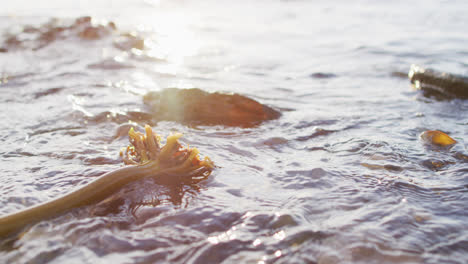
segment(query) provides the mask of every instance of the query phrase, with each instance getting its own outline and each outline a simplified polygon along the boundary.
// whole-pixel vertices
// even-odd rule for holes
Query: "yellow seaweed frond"
[[[11,214],[0,217],[0,237],[19,232],[27,226],[74,208],[98,202],[104,199],[111,193],[115,192],[125,185],[132,181],[138,180],[147,177],[151,177],[155,178],[167,176],[180,176],[171,179],[177,181],[188,178],[197,180],[206,178],[214,168],[212,161],[207,157],[200,161],[199,152],[196,148],[183,147],[178,140],[183,135],[178,133],[168,136],[165,146],[161,147],[160,138],[149,126],[145,126],[145,133],[137,132],[132,128],[128,132],[130,144],[128,147],[123,149],[120,153],[126,165],[131,165],[107,173],[93,181],[61,197],[55,199]]]
[[[153,132],[151,126],[145,125],[145,134],[136,131],[132,128],[129,132],[129,140],[131,145],[127,147],[125,153],[121,153],[125,164],[134,165],[138,165],[153,164],[158,166],[154,170],[163,171],[167,174],[182,174],[186,173],[190,175],[195,174],[208,174],[214,167],[213,163],[207,156],[202,160],[199,155],[200,151],[196,148],[185,147],[178,141],[182,137],[182,133],[175,133],[168,136],[165,145],[161,147],[160,138],[155,132]]]

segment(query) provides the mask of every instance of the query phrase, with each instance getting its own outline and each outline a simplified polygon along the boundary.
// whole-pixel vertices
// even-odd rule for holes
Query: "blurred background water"
[[[468,155],[465,139],[468,134],[468,100],[426,96],[412,88],[405,74],[413,63],[459,74],[468,74],[467,1],[451,1],[299,1],[156,1],[32,1],[18,0],[3,3],[0,18],[1,41],[8,46],[0,52],[0,169],[0,213],[5,214],[54,198],[122,165],[118,152],[128,142],[124,130],[129,126],[149,124],[164,136],[176,130],[184,134],[184,142],[197,147],[219,166],[208,180],[196,184],[166,185],[150,180],[132,183],[103,203],[78,209],[35,225],[19,239],[1,248],[0,259],[6,263],[259,263],[466,263],[468,259]],[[256,127],[192,126],[166,121],[159,122],[147,116],[141,95],[168,87],[189,88],[196,87],[208,91],[236,92],[253,98],[282,112],[282,117]],[[68,31],[48,42],[46,31],[56,30],[61,23],[70,25],[81,16],[90,16],[106,30],[112,28],[106,21],[114,21],[117,33],[86,39]],[[445,131],[458,141],[454,148],[442,149],[428,147],[419,140],[420,132],[436,129]],[[143,49],[133,47],[144,42]]]

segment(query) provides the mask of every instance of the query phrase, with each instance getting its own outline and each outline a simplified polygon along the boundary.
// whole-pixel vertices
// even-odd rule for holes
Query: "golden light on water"
[[[231,227],[230,229],[215,236],[211,236],[206,239],[211,244],[215,245],[221,243],[229,242],[230,240],[241,239],[245,238],[245,229],[247,224],[244,222]],[[258,247],[263,245],[268,246],[274,241],[283,241],[286,237],[286,233],[284,230],[280,230],[272,234],[255,238],[251,243],[252,247]],[[257,263],[266,263],[270,260],[282,257],[283,253],[281,249],[277,249],[270,255],[263,255],[262,258],[257,261]],[[248,212],[241,218],[245,220],[254,214]],[[281,214],[277,212],[275,215],[280,216]]]
[[[165,63],[156,65],[158,72],[174,75],[176,75],[182,71],[185,64],[186,58],[197,55],[203,42],[191,28],[195,22],[194,17],[186,13],[178,13],[168,12],[170,13],[158,17],[151,21],[146,21],[146,25],[150,26],[154,32],[154,37],[146,40],[145,45],[148,49],[148,55],[154,58],[164,59]]]

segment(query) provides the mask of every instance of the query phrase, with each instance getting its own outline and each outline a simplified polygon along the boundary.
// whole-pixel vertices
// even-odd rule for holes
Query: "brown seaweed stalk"
[[[187,148],[182,146],[178,140],[182,135],[179,133],[168,136],[166,143],[162,148],[160,144],[160,137],[152,131],[151,127],[146,124],[145,129],[146,135],[142,133],[133,131],[133,127],[129,132],[129,136],[131,145],[127,147],[125,152],[121,152],[125,163],[130,165],[105,174],[88,184],[74,191],[56,199],[4,216],[0,218],[0,237],[2,237],[18,232],[27,226],[52,217],[69,210],[75,208],[96,203],[102,200],[128,183],[137,180],[148,177],[176,176],[185,177],[204,177],[208,176],[214,167],[212,161],[206,156],[202,161],[199,156],[199,151],[195,148]]]

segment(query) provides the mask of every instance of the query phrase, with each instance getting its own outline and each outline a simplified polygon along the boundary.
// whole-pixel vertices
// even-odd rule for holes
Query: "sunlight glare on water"
[[[186,58],[197,54],[202,44],[200,42],[195,33],[190,30],[190,26],[193,22],[193,17],[186,13],[172,15],[165,16],[159,16],[143,23],[146,25],[154,25],[155,41],[148,43],[149,55],[158,57],[159,53],[167,62],[166,69],[166,73],[176,75],[183,70],[184,62]],[[158,70],[162,70],[160,67]]]

